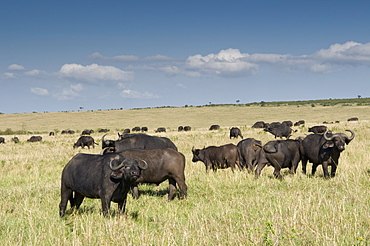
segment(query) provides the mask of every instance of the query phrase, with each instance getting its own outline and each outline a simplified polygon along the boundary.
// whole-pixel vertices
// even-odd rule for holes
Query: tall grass
[[[0,211],[0,241],[4,245],[296,245],[368,245],[370,241],[370,198],[369,189],[370,167],[368,163],[370,155],[370,121],[369,108],[364,106],[328,107],[277,107],[271,108],[230,106],[226,107],[198,107],[86,112],[0,115],[0,129],[23,130],[42,133],[43,141],[38,143],[30,143],[26,141],[31,135],[18,135],[21,141],[18,145],[10,141],[11,136],[5,134],[6,144],[0,144],[0,192],[1,196]],[[149,126],[149,134],[153,135],[156,127],[166,127],[169,132],[156,135],[169,137],[186,157],[186,175],[188,188],[188,199],[167,202],[168,182],[156,186],[140,185],[141,196],[137,201],[128,196],[126,216],[117,215],[117,204],[112,204],[112,215],[106,218],[101,215],[101,202],[96,199],[85,199],[79,211],[67,210],[68,214],[61,219],[58,214],[60,198],[60,178],[63,167],[76,153],[99,153],[101,146],[91,149],[72,149],[79,134],[50,136],[46,133],[55,129],[71,129],[76,130],[110,128],[107,138],[116,139],[117,130],[137,126]],[[314,177],[301,174],[299,166],[297,175],[289,175],[286,169],[282,171],[284,178],[281,182],[273,178],[271,166],[263,169],[261,177],[257,180],[247,171],[233,173],[230,169],[206,173],[204,163],[192,163],[191,148],[230,143],[237,144],[240,139],[229,139],[229,127],[236,126],[241,128],[244,138],[253,137],[265,143],[273,139],[272,135],[250,127],[255,121],[262,120],[266,122],[288,120],[296,121],[303,119],[308,123],[302,127],[297,127],[293,137],[304,136],[309,126],[320,124],[324,121],[342,121],[338,124],[328,124],[329,128],[336,132],[352,129],[357,135],[341,155],[336,178],[324,180],[321,167]],[[189,132],[177,132],[178,125],[190,125],[194,129]],[[208,131],[210,124],[219,124],[222,128],[218,131]],[[346,118],[359,117],[360,122],[346,122]],[[93,133],[93,137],[100,143],[101,133]]]

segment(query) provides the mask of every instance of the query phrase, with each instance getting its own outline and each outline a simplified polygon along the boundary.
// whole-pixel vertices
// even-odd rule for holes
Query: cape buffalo
[[[42,137],[40,136],[31,136],[31,138],[26,141],[32,142],[35,142],[42,141]]]
[[[148,168],[142,171],[140,177],[138,178],[133,186],[133,196],[137,199],[139,195],[138,190],[138,183],[153,183],[158,185],[164,181],[169,179],[169,189],[168,200],[172,200],[176,194],[177,190],[175,185],[178,184],[183,198],[186,198],[187,194],[187,186],[185,182],[185,176],[184,172],[185,166],[185,156],[181,153],[173,149],[168,148],[166,149],[158,149],[146,150],[132,149],[123,151],[118,153],[126,157],[131,158],[138,160],[144,160],[148,164]]]
[[[189,126],[184,126],[184,131],[191,131],[191,127]]]
[[[134,127],[130,130],[133,132],[140,132],[141,130],[142,129],[138,126]]]
[[[253,138],[248,138],[243,140],[242,140],[236,145],[239,149],[240,153],[242,166],[248,168],[249,171],[253,171],[254,167],[256,166],[260,150],[261,150],[262,146],[262,142]]]
[[[316,134],[323,133],[325,133],[327,130],[327,126],[322,125],[320,126],[314,126],[309,128],[308,131],[308,132],[312,132]]]
[[[312,175],[314,175],[316,171],[318,165],[322,164],[325,179],[329,177],[328,166],[331,166],[331,177],[335,176],[339,158],[341,152],[345,150],[345,145],[350,143],[355,137],[355,133],[351,130],[345,130],[350,132],[352,136],[348,137],[345,133],[336,133],[334,134],[327,132],[323,134],[312,134],[305,137],[302,141],[302,145],[301,149],[302,155],[302,169],[303,173],[306,173],[306,169],[307,161],[313,163],[312,170]]]
[[[179,126],[178,129],[179,132],[184,130],[184,127],[183,126]]]
[[[263,130],[266,131],[272,134],[276,137],[281,137],[279,138],[285,137],[288,139],[291,135],[292,130],[286,123],[272,122],[268,127]]]
[[[158,129],[154,132],[158,133],[162,132],[166,132],[166,128],[164,127],[161,127],[157,128]]]
[[[0,143],[5,143],[5,138],[4,137],[0,137]]]
[[[304,120],[300,120],[296,122],[295,121],[294,126],[298,126],[306,124],[305,123],[305,121]]]
[[[14,141],[14,143],[19,143],[19,138],[15,136],[15,137],[12,138],[12,141]]]
[[[219,130],[220,128],[220,126],[218,125],[211,125],[209,129],[210,130]]]
[[[193,157],[192,162],[200,161],[204,163],[206,168],[206,173],[211,168],[215,172],[219,169],[224,169],[230,167],[234,172],[235,167],[235,163],[241,171],[242,167],[240,160],[240,153],[238,148],[233,144],[227,144],[218,147],[214,146],[210,146],[206,148],[200,149],[196,149],[192,148]]]
[[[289,168],[291,175],[295,173],[298,166],[299,161],[301,160],[300,151],[300,141],[296,140],[277,140],[275,141],[271,141],[265,144],[262,149],[259,156],[258,163],[255,173],[255,177],[258,178],[262,170],[267,164],[271,164],[274,168],[274,172],[273,173],[276,178],[283,179],[279,171],[283,168]]]
[[[177,151],[177,147],[175,145],[169,138],[156,136],[152,136],[145,134],[127,134],[123,135],[120,135],[120,140],[115,141],[111,140],[104,140],[105,134],[102,138],[102,149],[106,149],[106,147],[110,147],[110,151],[117,151],[115,152],[122,151],[128,149],[154,149],[171,148]]]
[[[137,180],[140,175],[142,170],[146,169],[147,165],[143,162],[138,163],[138,161],[130,158],[126,158],[116,153],[109,153],[105,155],[99,155],[83,154],[81,153],[74,156],[67,164],[62,171],[61,184],[61,201],[59,206],[60,210],[59,214],[61,217],[65,215],[68,199],[72,208],[78,209],[83,201],[84,197],[93,198],[100,198],[102,203],[102,210],[105,217],[109,211],[111,201],[118,203],[118,207],[120,214],[125,212],[127,194],[132,184]]]
[[[233,138],[238,138],[239,135],[243,140],[243,137],[241,131],[238,127],[232,127],[230,130],[230,139]]]
[[[78,142],[74,143],[73,148],[77,148],[80,147],[85,148],[83,147],[87,146],[89,150],[91,145],[94,149],[95,144],[98,145],[91,136],[82,136],[76,141]]]
[[[346,121],[357,121],[360,119],[357,117],[353,117],[351,118],[350,118]]]
[[[255,122],[252,126],[252,128],[265,128],[269,125],[263,121],[259,121]]]

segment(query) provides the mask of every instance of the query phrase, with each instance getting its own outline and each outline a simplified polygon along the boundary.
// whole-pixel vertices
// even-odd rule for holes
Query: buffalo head
[[[324,137],[326,141],[323,147],[324,148],[331,148],[336,147],[341,153],[344,149],[345,151],[345,146],[347,143],[348,145],[350,141],[354,139],[355,135],[355,133],[351,130],[345,130],[348,131],[352,134],[351,135],[349,138],[346,134],[342,133],[338,133],[332,134],[327,131],[324,133],[323,137]]]
[[[125,180],[133,182],[137,180],[141,174],[141,170],[144,170],[148,168],[148,165],[144,160],[140,161],[135,160],[135,159],[120,157],[119,158],[118,156],[110,160],[110,168],[112,171],[110,176],[114,179],[125,179]]]

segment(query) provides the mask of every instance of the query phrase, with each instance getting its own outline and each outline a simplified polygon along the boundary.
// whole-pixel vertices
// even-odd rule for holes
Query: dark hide
[[[249,138],[242,140],[236,145],[239,149],[241,158],[241,162],[243,167],[248,168],[249,171],[253,171],[255,166],[257,165],[258,156],[261,149],[262,145],[261,141],[253,139],[254,138]]]

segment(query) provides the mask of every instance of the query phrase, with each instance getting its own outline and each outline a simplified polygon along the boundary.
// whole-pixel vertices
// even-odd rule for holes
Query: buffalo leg
[[[333,164],[331,167],[331,177],[335,177],[337,166],[338,165]]]
[[[173,200],[175,195],[176,195],[177,190],[176,186],[176,182],[173,178],[169,178],[169,191],[168,200]]]
[[[107,215],[110,209],[111,197],[111,195],[106,194],[102,194],[101,197],[102,207],[102,211],[104,216],[108,216]]]
[[[305,158],[303,158],[302,161],[302,171],[305,175],[306,173],[307,161],[309,161]]]
[[[322,164],[323,172],[324,172],[324,176],[325,178],[329,178],[328,166],[328,162],[326,161],[325,160]]]
[[[118,203],[118,209],[120,214],[124,214],[125,213],[126,205],[127,198],[127,194],[126,192],[123,196],[123,200],[119,202]]]
[[[262,169],[266,166],[268,162],[261,162],[259,163],[258,163],[255,173],[255,178],[258,178],[260,176]]]
[[[74,200],[76,208],[77,209],[79,208],[82,203],[82,202],[84,199],[84,197],[81,193],[75,192]]]
[[[318,165],[318,164],[313,164],[312,167],[312,173],[311,171],[312,177],[315,173],[317,169]]]
[[[65,214],[65,212],[67,205],[69,199],[72,208],[74,206],[73,191],[71,189],[67,188],[63,185],[62,184],[61,193],[61,201],[59,205],[60,211],[60,217],[63,217]]]
[[[183,177],[175,177],[175,181],[178,185],[181,192],[181,197],[185,199],[187,196],[187,186],[185,182],[185,178],[182,174],[181,176]]]
[[[135,185],[132,186],[132,195],[134,199],[138,199],[139,195],[138,187],[136,183]]]

